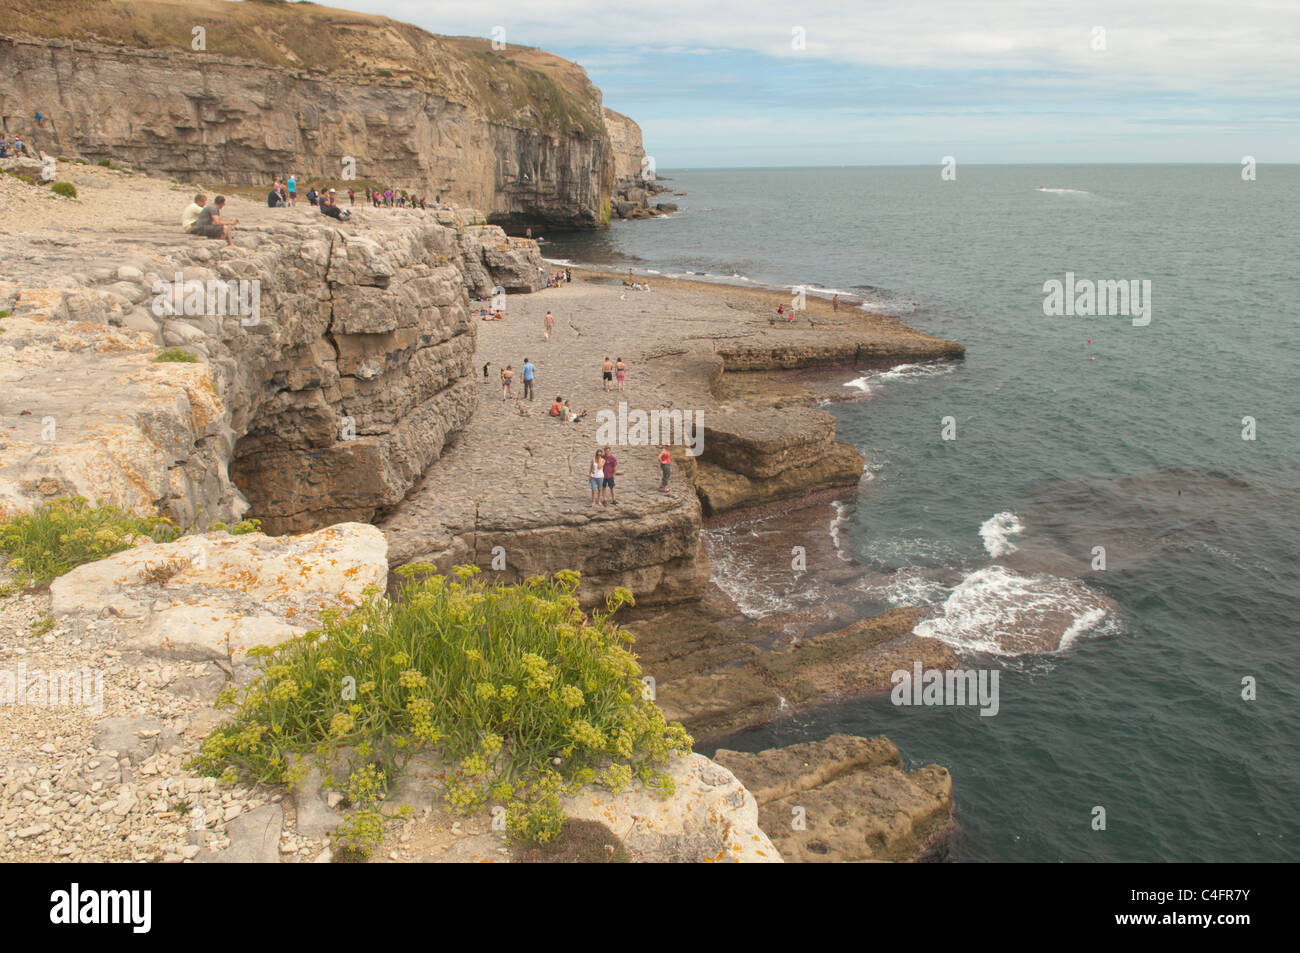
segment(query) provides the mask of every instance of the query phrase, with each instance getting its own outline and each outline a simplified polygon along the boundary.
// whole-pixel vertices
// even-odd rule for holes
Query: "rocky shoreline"
[[[542,292],[536,244],[475,223],[477,211],[359,210],[348,226],[328,226],[310,210],[235,209],[241,223],[233,249],[177,235],[174,215],[195,188],[79,165],[68,173],[84,197],[68,201],[0,176],[0,214],[33,229],[0,237],[7,282],[0,283],[0,421],[0,504],[8,515],[71,492],[173,517],[186,526],[254,515],[273,533],[301,534],[372,522],[382,534],[383,576],[409,562],[474,563],[504,582],[567,568],[583,572],[582,600],[593,606],[618,585],[635,591],[639,607],[628,623],[664,710],[702,738],[721,736],[827,698],[877,691],[904,656],[946,664],[938,645],[917,645],[908,609],[873,620],[839,617],[746,619],[710,585],[703,522],[818,493],[852,492],[863,470],[860,453],[835,439],[834,419],[786,384],[779,413],[748,396],[767,387],[749,375],[788,374],[833,365],[954,359],[962,347],[909,329],[892,318],[815,302],[792,323],[774,324],[775,292],[657,279],[649,292],[626,289],[618,275],[574,269],[574,282]],[[195,669],[163,671],[176,645],[124,635],[116,626],[188,632],[197,620],[159,614],[158,598],[121,602],[107,589],[85,603],[107,617],[129,672],[157,670],[162,685],[207,678],[196,705],[233,677],[236,643],[280,638],[293,629],[237,604],[213,643],[226,652],[185,659]],[[641,409],[700,414],[704,453],[692,459],[676,438],[674,482],[660,494],[654,446],[620,445],[619,506],[589,507],[584,486],[601,410],[617,415],[619,402]],[[185,752],[185,731],[204,721],[168,703],[137,706],[149,723],[126,734],[157,739],[146,755],[121,754],[135,742],[100,743],[57,767],[58,778],[113,764],[114,818],[162,810],[135,791],[138,763]],[[23,836],[25,790],[54,816],[74,807],[52,770],[9,759],[5,791],[6,854],[16,857],[53,856],[65,848],[52,829]],[[154,285],[179,273],[186,281],[259,280],[262,298],[257,323],[205,314],[157,317],[150,306]],[[935,810],[951,812],[951,796],[926,768],[904,777],[943,805],[908,796],[897,807],[923,835],[834,850],[847,859],[906,859],[910,843],[932,845]],[[497,371],[528,358],[538,366],[536,401],[503,400]],[[89,643],[75,605],[56,595],[53,634]],[[628,391],[606,393],[598,369],[605,355],[628,362]],[[508,288],[506,321],[482,321],[472,296]],[[591,413],[577,425],[563,425],[545,413],[556,393]],[[153,359],[161,346],[185,348],[197,362],[158,365]],[[241,809],[218,826],[278,801],[243,791]],[[322,857],[322,839],[283,851],[293,857]],[[165,860],[197,856],[178,840],[161,849]],[[696,860],[721,842],[710,833],[688,852]],[[7,665],[30,640],[5,639]],[[295,808],[279,830],[296,846]],[[266,540],[271,548],[311,538],[295,535]],[[542,339],[545,312],[555,314],[555,334]],[[870,771],[898,765],[872,754]],[[344,591],[323,580],[307,593]]]

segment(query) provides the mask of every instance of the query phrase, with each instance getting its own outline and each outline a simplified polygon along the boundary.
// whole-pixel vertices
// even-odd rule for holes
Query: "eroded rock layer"
[[[579,66],[543,51],[467,38],[440,37],[386,18],[303,4],[226,3],[204,0],[64,0],[56,16],[42,0],[15,0],[0,27],[0,71],[8,78],[0,95],[0,111],[32,147],[50,155],[110,161],[164,177],[241,184],[268,184],[275,175],[396,186],[484,210],[492,223],[595,228],[608,222],[615,157],[601,113],[601,94]]]
[[[476,330],[466,286],[478,294],[507,283],[526,290],[538,283],[536,244],[507,238],[496,226],[465,227],[456,213],[374,213],[371,226],[332,227],[304,212],[280,218],[276,210],[252,209],[233,247],[152,228],[139,229],[124,249],[108,233],[85,242],[29,243],[5,257],[16,280],[0,284],[0,379],[6,384],[0,403],[8,428],[0,456],[0,501],[7,511],[20,511],[57,496],[78,494],[144,513],[162,512],[184,526],[237,520],[250,509],[272,533],[315,529],[336,522],[369,519],[401,500],[472,414],[479,395],[471,380]],[[187,360],[159,363],[158,347],[175,349]]]

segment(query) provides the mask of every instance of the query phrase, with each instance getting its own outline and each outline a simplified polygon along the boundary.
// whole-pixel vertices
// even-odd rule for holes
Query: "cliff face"
[[[640,181],[642,174],[642,161],[645,156],[641,128],[629,117],[606,107],[603,111],[604,122],[609,134],[613,157],[613,175],[616,184],[626,184]]]
[[[528,292],[540,284],[535,243],[506,237],[496,226],[467,227],[455,212],[359,211],[347,230],[322,226],[314,212],[242,207],[239,244],[187,241],[170,228],[136,227],[128,250],[108,231],[86,231],[77,242],[23,242],[18,233],[0,240],[8,281],[0,280],[0,375],[0,417],[14,422],[0,450],[0,512],[22,511],[56,495],[80,494],[141,512],[161,512],[184,524],[237,520],[250,506],[273,534],[315,528],[338,521],[367,520],[401,500],[469,418],[479,398],[471,375],[477,329],[468,298],[501,285]],[[180,194],[92,166],[73,174],[83,189],[111,191],[118,182],[147,207]],[[183,349],[196,363],[155,363],[158,345]],[[229,281],[240,289],[225,299],[212,296]]]
[[[612,214],[623,219],[646,218],[676,210],[677,205],[669,203],[650,204],[650,197],[666,189],[655,180],[653,162],[647,163],[640,126],[629,117],[606,107],[603,112],[605,126],[609,135],[613,159]]]
[[[395,186],[484,210],[488,221],[508,226],[596,227],[607,222],[615,161],[597,90],[578,66],[540,51],[513,46],[495,52],[487,41],[442,38],[394,21],[308,5],[151,0],[127,5],[119,0],[69,0],[56,14],[40,15],[39,5],[20,0],[0,26],[0,69],[7,78],[0,99],[6,129],[50,155],[110,160],[160,177],[218,184],[259,184],[294,172],[301,180],[354,181]],[[191,49],[191,32],[203,28],[205,50]]]

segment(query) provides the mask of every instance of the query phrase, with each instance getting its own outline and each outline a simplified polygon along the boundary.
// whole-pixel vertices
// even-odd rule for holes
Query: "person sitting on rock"
[[[336,203],[336,190],[330,189],[328,193],[323,193],[319,199],[319,208],[322,214],[323,214],[341,221],[346,221],[351,216],[348,211],[340,209]]]
[[[577,422],[587,415],[587,411],[577,412],[573,411],[568,400],[563,401],[562,418],[563,422]]]
[[[221,216],[226,200],[225,195],[217,195],[211,204],[204,207],[191,230],[192,234],[215,239],[225,238],[228,245],[233,245],[232,228],[239,223],[234,219],[226,219]]]
[[[201,193],[195,195],[192,203],[184,209],[182,216],[182,230],[187,233],[193,233],[195,225],[207,202],[206,196]]]
[[[553,417],[563,417],[563,404],[562,397],[558,395],[549,410],[549,415]]]
[[[272,188],[267,197],[267,206],[272,208],[283,207],[285,203],[280,191],[281,186],[278,178],[274,183]]]

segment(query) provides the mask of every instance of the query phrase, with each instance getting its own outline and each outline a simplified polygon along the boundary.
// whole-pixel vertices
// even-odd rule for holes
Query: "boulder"
[[[348,608],[362,603],[367,587],[383,589],[387,578],[387,545],[381,532],[366,524],[341,524],[302,536],[271,538],[259,533],[232,535],[220,532],[184,537],[173,543],[140,545],[70,571],[51,584],[51,615],[72,625],[104,616],[124,620],[118,636],[133,648],[152,654],[198,659],[241,660],[253,645],[273,645],[306,632],[313,626],[320,610],[329,607]]]
[[[562,802],[567,817],[603,823],[619,836],[632,862],[721,862],[778,863],[783,859],[759,825],[755,799],[729,770],[698,754],[674,757],[667,768],[675,784],[675,793],[666,799],[637,786],[619,795],[597,786],[589,786]]]
[[[910,772],[904,770],[898,750],[886,737],[866,738],[836,734],[824,740],[750,753],[719,749],[713,759],[743,779],[758,801],[760,823],[788,862],[902,861],[930,859],[942,853],[952,826],[952,781],[947,770],[937,765],[927,765]]]

